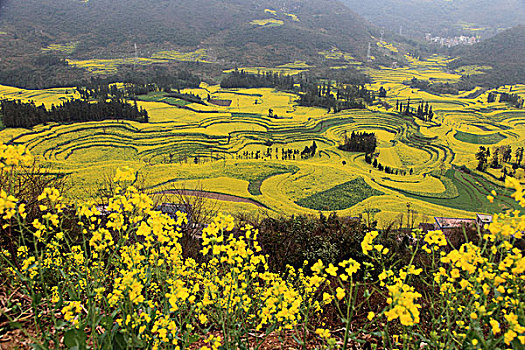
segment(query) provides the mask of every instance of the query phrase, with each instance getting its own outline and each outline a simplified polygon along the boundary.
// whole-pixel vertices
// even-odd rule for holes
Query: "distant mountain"
[[[525,76],[525,26],[521,25],[508,30],[504,31],[497,35],[472,46],[458,49],[456,53],[459,57],[450,64],[451,68],[457,68],[463,66],[475,65],[482,66],[489,66],[493,68],[486,71],[485,75],[473,76],[471,77],[476,83],[484,81],[490,81],[492,85],[502,85],[516,83],[523,83]]]
[[[521,0],[365,0],[341,0],[349,7],[375,24],[397,33],[401,27],[404,34],[421,37],[426,33],[443,36],[452,36],[460,34],[468,34],[490,36],[497,33],[499,29],[508,28],[521,24],[525,24],[525,1]]]
[[[212,60],[231,65],[274,65],[301,60],[315,63],[323,58],[317,52],[335,47],[358,58],[364,58],[368,43],[377,30],[371,25],[337,0],[95,0],[83,1],[73,0],[8,0],[0,3],[0,47],[9,48],[0,52],[0,69],[37,61],[42,54],[79,59],[135,57],[135,43],[140,57],[148,57],[160,50],[177,50],[189,52],[199,49],[204,50]]]

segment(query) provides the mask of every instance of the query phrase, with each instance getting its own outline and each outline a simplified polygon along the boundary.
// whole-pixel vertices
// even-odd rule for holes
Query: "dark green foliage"
[[[345,135],[345,139],[343,144],[339,146],[339,149],[346,151],[353,152],[363,152],[368,155],[374,153],[376,149],[377,145],[377,140],[375,134],[376,133],[358,132],[353,131],[349,139],[347,135]]]
[[[500,93],[500,97],[499,102],[503,102],[511,104],[513,107],[518,108],[523,108],[524,106],[524,99],[517,94],[504,93]]]
[[[370,104],[375,100],[372,92],[368,90],[363,86],[355,85],[347,85],[332,87],[331,84],[327,84],[307,83],[301,83],[301,91],[304,92],[300,95],[299,104],[303,106],[314,106],[327,108],[335,113],[347,109],[362,109],[366,108],[366,103]]]
[[[378,97],[382,98],[386,98],[387,96],[387,92],[385,88],[383,87],[381,87],[379,91]]]
[[[355,57],[362,58],[374,29],[364,20],[336,0],[279,0],[227,0],[129,1],[92,0],[87,2],[66,0],[28,0],[21,2],[9,0],[1,6],[0,28],[7,28],[8,35],[0,35],[0,83],[35,88],[64,85],[85,81],[89,76],[88,72],[63,65],[64,58],[79,59],[108,58],[132,58],[135,54],[134,44],[138,44],[138,57],[150,57],[153,53],[163,50],[193,51],[203,47],[209,52],[209,60],[218,64],[203,64],[188,62],[192,71],[207,70],[214,78],[220,75],[223,69],[235,66],[275,66],[291,62],[299,58],[314,64],[322,62],[319,51],[328,50],[335,46]],[[251,24],[253,20],[269,18],[264,8],[280,9],[276,17],[284,22],[283,26],[267,28]],[[52,52],[54,58],[41,60],[42,48],[52,44],[63,44],[78,42],[72,53]],[[117,74],[121,79],[126,71],[142,70],[146,68],[130,66],[120,68]],[[284,13],[294,13],[300,21],[293,21]],[[45,73],[38,64],[46,65]],[[169,62],[168,66],[180,64]]]
[[[481,34],[485,36],[496,33],[498,28],[504,28],[522,23],[525,15],[525,4],[520,0],[456,0],[452,1],[420,0],[369,0],[365,1],[355,0],[341,0],[348,6],[378,26],[384,26],[388,30],[398,33],[402,25],[402,33],[420,38],[427,33],[443,36],[452,36],[464,34],[476,35]],[[487,29],[474,33],[463,29],[460,23],[470,23]]]
[[[409,81],[403,83],[411,87],[411,88],[418,89],[435,94],[453,94],[455,95],[459,93],[458,87],[454,84],[446,83],[433,83],[427,80],[420,80],[414,77]]]
[[[267,254],[269,266],[272,271],[285,271],[287,264],[296,268],[302,267],[305,260],[310,261],[309,266],[320,259],[326,264],[339,262],[351,257],[361,262],[365,258],[361,251],[360,243],[364,237],[365,229],[358,218],[342,218],[333,213],[327,216],[320,214],[319,218],[307,216],[297,216],[277,218],[266,218],[258,222],[247,221],[259,230],[258,241],[262,249],[262,253]]]
[[[454,53],[460,57],[449,64],[450,68],[455,69],[462,66],[477,65],[491,66],[492,69],[486,70],[484,74],[474,75],[469,76],[471,83],[475,85],[490,87],[495,87],[510,84],[516,84],[523,83],[523,77],[525,77],[525,44],[525,26],[521,25],[505,31],[493,37],[471,47],[457,49]]]
[[[316,76],[324,79],[330,81],[336,81],[339,83],[359,86],[371,83],[372,81],[370,77],[361,71],[353,67],[349,67],[344,69],[323,69],[323,68],[316,70]]]
[[[475,154],[477,161],[478,159],[478,164],[476,169],[479,171],[485,171],[487,167],[487,160],[488,156],[485,147],[481,146],[480,145],[479,151]]]
[[[64,102],[58,106],[53,105],[49,111],[43,104],[37,107],[33,102],[29,103],[24,103],[20,101],[6,100],[0,101],[0,105],[3,119],[2,121],[5,127],[20,128],[30,128],[36,125],[49,122],[65,123],[95,121],[99,121],[108,119],[125,120],[130,120],[142,122],[148,122],[148,115],[147,111],[143,109],[119,99],[114,98],[109,101],[99,101],[95,103],[91,103],[83,100],[75,100]]]
[[[396,102],[396,108],[397,112],[403,115],[408,116],[416,117],[424,121],[431,122],[434,117],[433,107],[427,102],[421,101],[417,108],[417,109],[411,107],[410,102],[410,97],[405,105],[402,103]]]
[[[295,81],[293,77],[289,75],[284,75],[270,72],[254,74],[248,73],[243,70],[240,71],[236,69],[236,70],[228,74],[221,82],[221,88],[262,88],[266,87],[277,88],[284,90],[293,90]]]

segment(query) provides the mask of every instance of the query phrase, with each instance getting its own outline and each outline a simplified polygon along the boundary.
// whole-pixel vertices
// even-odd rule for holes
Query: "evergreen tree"
[[[476,169],[479,171],[485,171],[487,166],[487,155],[486,150],[484,146],[480,146],[479,151],[475,154],[477,161],[478,159],[478,164]]]
[[[500,167],[499,150],[498,151],[497,147],[493,153],[492,159],[490,165],[490,167],[496,169]]]

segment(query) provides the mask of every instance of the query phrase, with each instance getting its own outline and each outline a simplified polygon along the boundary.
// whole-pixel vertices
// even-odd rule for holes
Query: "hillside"
[[[136,0],[121,1],[101,0],[80,1],[64,0],[28,0],[21,3],[9,0],[2,5],[0,20],[0,46],[8,48],[0,53],[0,83],[16,83],[16,77],[26,76],[32,71],[43,77],[47,70],[55,71],[58,80],[85,76],[84,71],[65,66],[64,58],[80,60],[125,58],[134,59],[136,43],[139,58],[150,58],[160,51],[167,51],[179,61],[194,62],[199,60],[231,67],[238,66],[271,66],[302,60],[315,63],[321,60],[318,52],[335,48],[361,59],[366,55],[366,48],[374,29],[370,24],[336,0],[226,0],[181,0],[177,1],[153,0],[147,2]],[[30,85],[50,85],[34,80]],[[51,80],[51,85],[60,83]]]
[[[378,26],[382,26],[391,31],[399,32],[401,26],[404,34],[421,37],[428,33],[444,36],[463,34],[490,36],[496,33],[502,28],[507,28],[524,23],[525,13],[525,3],[521,0],[383,0],[370,0],[366,1],[354,0],[341,0],[348,6]]]
[[[471,76],[475,84],[486,84],[488,81],[493,86],[518,83],[522,82],[525,75],[525,62],[523,58],[525,55],[525,26],[521,25],[503,32],[493,37],[471,47],[459,49],[456,53],[459,57],[450,64],[451,68],[476,65],[481,66],[490,66],[492,69],[485,70],[485,74]]]

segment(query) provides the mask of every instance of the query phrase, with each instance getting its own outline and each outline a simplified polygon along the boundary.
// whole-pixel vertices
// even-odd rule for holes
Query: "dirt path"
[[[187,196],[198,196],[210,199],[222,201],[227,201],[231,202],[252,204],[258,207],[267,208],[266,206],[256,201],[250,199],[237,196],[224,194],[215,192],[202,191],[196,190],[183,190],[179,191],[164,191],[160,193],[165,194],[171,194]]]

